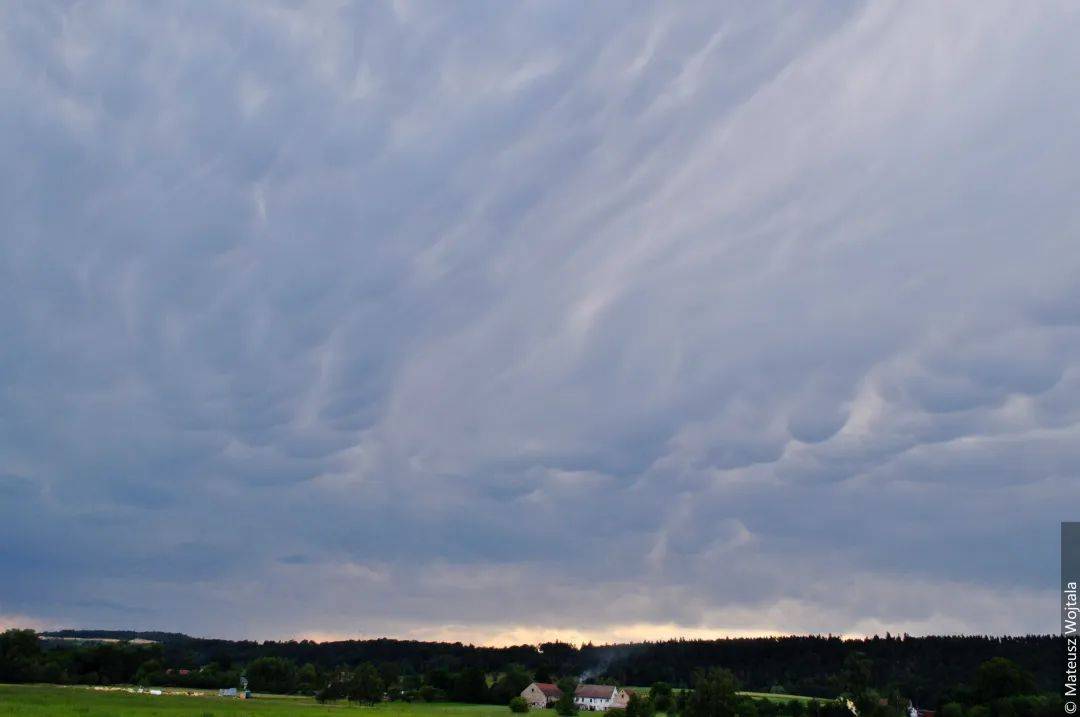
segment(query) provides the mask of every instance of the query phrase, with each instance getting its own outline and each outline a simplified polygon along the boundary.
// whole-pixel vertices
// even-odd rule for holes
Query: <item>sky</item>
[[[1068,2],[384,2],[114,2],[3,2],[0,11],[0,626],[158,629],[234,638],[416,637],[490,644],[801,633],[1056,633],[1059,521],[1078,518],[1080,448],[1080,5]]]

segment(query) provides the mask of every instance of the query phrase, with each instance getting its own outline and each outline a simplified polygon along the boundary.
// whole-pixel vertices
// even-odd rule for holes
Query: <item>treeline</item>
[[[664,711],[668,717],[854,717],[907,717],[912,706],[907,696],[869,682],[873,673],[873,663],[864,653],[852,653],[845,660],[836,678],[843,686],[837,700],[796,700],[776,701],[739,694],[740,683],[731,671],[718,668],[695,671],[691,689],[673,693],[665,683],[654,685],[647,696],[633,695],[625,710],[609,710],[606,717],[652,717],[657,712]],[[1063,713],[1064,701],[1060,694],[1038,693],[1034,676],[1010,660],[998,657],[984,662],[948,695],[950,701],[934,705],[942,717],[1054,717]],[[558,712],[563,717],[573,712],[563,709]]]
[[[798,694],[830,699],[845,691],[845,666],[854,654],[865,660],[868,683],[926,706],[965,701],[964,690],[981,664],[995,657],[1007,658],[1032,678],[1037,693],[1057,691],[1055,678],[1063,648],[1060,636],[992,637],[931,637],[887,636],[847,641],[833,636],[671,641],[603,646],[554,643],[496,648],[449,643],[380,639],[318,643],[310,641],[235,641],[195,638],[180,634],[100,631],[60,631],[47,636],[157,640],[157,645],[110,644],[43,649],[36,639],[6,635],[0,641],[24,644],[23,653],[36,645],[35,657],[9,660],[0,648],[0,681],[29,681],[98,683],[119,682],[204,687],[235,686],[242,670],[265,664],[268,657],[278,660],[271,687],[252,684],[254,690],[313,693],[330,684],[346,684],[345,673],[368,663],[379,676],[383,688],[408,699],[452,699],[505,704],[504,688],[494,689],[502,675],[513,675],[504,685],[553,680],[558,676],[588,676],[588,681],[627,685],[649,685],[661,681],[680,689],[690,687],[696,671],[719,665],[729,668],[744,690]],[[479,690],[484,676],[492,683],[487,692]]]

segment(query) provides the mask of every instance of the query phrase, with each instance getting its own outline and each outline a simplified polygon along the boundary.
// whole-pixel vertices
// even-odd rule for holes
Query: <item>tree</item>
[[[653,684],[649,691],[649,698],[652,700],[655,711],[660,712],[668,713],[673,711],[674,704],[673,695],[673,688],[667,682],[659,681]]]
[[[308,662],[299,669],[297,673],[297,681],[298,689],[307,694],[313,694],[319,687],[321,680],[316,666],[312,663]]]
[[[30,681],[34,679],[42,654],[41,646],[36,633],[32,630],[10,629],[0,633],[0,681],[19,682]]]
[[[768,699],[758,699],[754,700],[759,717],[777,717],[780,711],[779,703]]]
[[[381,701],[384,690],[383,680],[378,670],[369,661],[360,665],[353,671],[351,679],[347,687],[347,698],[351,701],[372,704]]]
[[[558,681],[557,685],[561,692],[561,694],[555,704],[555,709],[558,715],[562,717],[567,717],[577,714],[577,707],[574,701],[574,698],[577,686],[577,680],[572,677],[563,677]]]
[[[401,675],[401,668],[399,664],[392,662],[383,662],[377,667],[385,687],[389,688],[399,682]]]
[[[695,673],[693,690],[687,697],[684,713],[685,717],[736,717],[736,711],[738,682],[732,673],[728,670],[715,667],[707,671],[700,670]]]
[[[486,675],[482,670],[476,667],[468,667],[461,671],[455,678],[451,695],[453,700],[459,702],[479,704],[489,702],[489,692]]]
[[[873,662],[862,652],[853,652],[848,654],[844,661],[843,670],[841,677],[842,685],[842,690],[848,693],[857,701],[860,696],[864,695],[870,686],[873,668]]]
[[[1032,694],[1036,692],[1034,677],[1011,660],[1001,657],[996,657],[982,663],[977,669],[974,682],[975,693],[982,702],[991,702],[997,699],[1027,694]]]
[[[278,657],[261,657],[248,664],[245,673],[251,690],[256,691],[276,693],[290,693],[295,691],[297,682],[297,672],[295,664],[290,660]]]
[[[574,696],[572,692],[563,692],[556,702],[554,706],[556,713],[562,717],[569,717],[577,714],[577,708],[574,700]]]
[[[625,710],[627,717],[653,717],[655,710],[652,701],[648,698],[635,692],[630,694]]]
[[[758,710],[758,705],[757,701],[749,698],[737,700],[736,709],[738,717],[759,717]]]
[[[492,701],[496,703],[506,703],[512,698],[519,695],[532,681],[531,675],[525,668],[518,664],[509,664],[504,668],[503,672],[490,690]]]
[[[556,682],[556,686],[563,692],[555,702],[555,712],[564,717],[578,714],[578,706],[573,700],[573,695],[578,689],[578,680],[572,677],[563,677]]]
[[[344,682],[331,682],[315,692],[315,698],[320,704],[345,698]]]
[[[509,708],[512,713],[524,713],[528,712],[529,708],[528,704],[523,697],[519,695],[509,699]]]

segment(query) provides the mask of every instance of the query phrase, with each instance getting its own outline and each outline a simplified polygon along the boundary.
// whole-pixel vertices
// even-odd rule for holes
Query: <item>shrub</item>
[[[636,693],[631,693],[625,710],[627,717],[653,717],[655,710],[651,700]]]
[[[668,713],[673,711],[674,706],[673,691],[672,687],[666,682],[659,681],[653,684],[649,690],[648,697],[652,701],[656,711]]]
[[[577,714],[577,708],[574,702],[572,691],[564,691],[555,704],[555,712],[562,717],[570,717]]]
[[[509,700],[509,708],[512,713],[525,713],[529,711],[529,706],[523,697],[519,696],[515,696]]]

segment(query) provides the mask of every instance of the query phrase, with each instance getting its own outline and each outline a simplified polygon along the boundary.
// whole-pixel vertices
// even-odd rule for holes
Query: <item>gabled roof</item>
[[[557,698],[562,695],[562,691],[555,684],[535,682],[536,687],[546,696]]]
[[[616,688],[610,685],[580,684],[575,691],[575,697],[582,698],[591,698],[610,699],[614,695]]]

